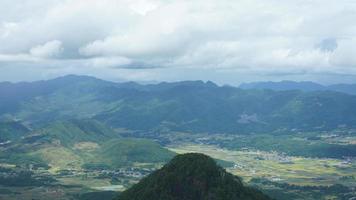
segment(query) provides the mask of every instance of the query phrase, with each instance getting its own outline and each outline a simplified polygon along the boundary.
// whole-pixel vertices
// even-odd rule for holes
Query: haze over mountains
[[[0,116],[4,119],[14,119],[33,124],[42,124],[49,121],[76,118],[91,118],[115,128],[125,128],[133,130],[157,130],[166,129],[179,131],[202,132],[216,133],[220,132],[239,133],[293,130],[330,130],[339,127],[356,127],[356,96],[344,93],[327,90],[315,90],[308,92],[297,90],[285,90],[289,88],[299,88],[305,90],[304,84],[287,84],[288,86],[278,86],[276,90],[266,90],[244,89],[226,86],[218,86],[212,82],[192,81],[143,85],[132,82],[122,83],[117,83],[105,81],[91,77],[70,75],[46,81],[15,83],[0,83]],[[258,84],[252,88],[263,87]],[[252,86],[241,85],[246,88]]]
[[[345,93],[353,95],[356,95],[356,84],[337,84],[327,85],[327,86],[312,82],[308,81],[301,82],[289,81],[282,81],[278,82],[258,82],[244,83],[239,86],[240,88],[245,89],[267,89],[281,91],[291,90],[312,91],[333,91]]]
[[[356,0],[285,0],[180,0],[0,0],[0,200],[243,200],[356,200]]]
[[[16,190],[21,186],[21,195],[26,195],[25,191],[30,190],[30,194],[40,186],[48,189],[54,186],[65,187],[74,183],[79,184],[82,191],[67,188],[64,195],[68,199],[82,195],[106,195],[113,197],[116,193],[90,193],[98,189],[93,186],[89,187],[85,184],[103,184],[118,185],[122,188],[128,188],[150,172],[159,168],[173,157],[188,144],[201,145],[195,148],[214,148],[213,155],[219,147],[234,155],[240,151],[253,157],[253,165],[249,167],[244,157],[233,160],[224,160],[224,156],[213,157],[223,166],[242,174],[247,167],[247,176],[252,183],[263,187],[263,191],[274,197],[292,196],[296,194],[294,186],[288,185],[275,185],[279,192],[275,194],[269,187],[274,184],[274,171],[290,167],[302,157],[308,162],[312,159],[320,159],[323,164],[309,169],[327,168],[325,177],[321,177],[318,170],[316,179],[324,180],[330,185],[319,188],[308,188],[301,198],[318,195],[318,190],[323,190],[325,195],[343,196],[339,191],[345,191],[347,198],[353,195],[352,182],[353,167],[339,167],[339,160],[356,156],[356,146],[353,141],[356,125],[356,95],[352,95],[352,85],[343,85],[344,90],[338,89],[331,90],[313,83],[300,83],[290,82],[245,84],[240,87],[220,86],[212,82],[197,81],[167,82],[145,85],[133,82],[116,83],[87,76],[70,75],[44,81],[14,83],[6,82],[0,83],[0,163],[8,168],[0,168],[6,174],[0,177],[0,186]],[[203,156],[193,157],[199,163],[189,162],[190,158],[179,157],[123,194],[122,199],[190,199],[196,195],[201,199],[240,199],[269,199],[262,194],[253,189],[245,187],[241,180],[227,173],[213,163],[211,159]],[[185,169],[193,169],[202,163],[207,164],[200,174],[193,170],[191,176],[183,173]],[[266,169],[260,170],[258,176],[254,167],[259,167],[256,163],[264,167],[268,162],[274,162],[275,170]],[[307,173],[314,175],[314,171],[300,172],[298,162],[292,182]],[[178,185],[188,185],[177,192],[170,192]],[[212,170],[216,176],[207,178],[206,170]],[[287,155],[299,157],[293,163]],[[335,185],[336,180],[346,185],[341,187]],[[298,187],[298,191],[305,191],[304,187]],[[45,190],[41,195],[49,195]],[[4,195],[12,195],[12,191]],[[143,196],[136,196],[142,192]]]

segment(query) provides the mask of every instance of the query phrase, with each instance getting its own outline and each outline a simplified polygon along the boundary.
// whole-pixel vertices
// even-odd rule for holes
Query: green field
[[[267,180],[262,184],[257,185],[268,191],[277,192],[273,182],[281,185],[285,184],[287,186],[297,188],[292,191],[288,191],[286,187],[282,193],[293,193],[298,194],[298,190],[306,193],[299,196],[301,197],[293,197],[289,196],[288,198],[293,199],[313,198],[314,193],[323,193],[313,188],[318,187],[325,189],[331,186],[339,184],[352,189],[356,187],[356,160],[349,161],[338,159],[316,158],[312,158],[289,156],[275,152],[268,152],[244,149],[235,151],[224,149],[211,145],[184,144],[186,145],[172,146],[168,149],[180,154],[190,152],[203,153],[217,159],[229,161],[234,163],[234,167],[228,167],[227,170],[233,174],[242,177],[247,184],[255,184],[256,179]],[[334,195],[322,195],[321,199],[331,198]],[[314,190],[306,192],[307,189]],[[349,195],[356,195],[354,192]],[[341,193],[336,195],[342,195]]]

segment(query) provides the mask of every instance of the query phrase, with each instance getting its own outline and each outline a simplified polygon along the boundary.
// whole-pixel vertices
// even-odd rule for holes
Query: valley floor
[[[242,177],[245,182],[260,187],[268,193],[268,189],[275,194],[269,194],[275,197],[279,195],[288,195],[288,187],[292,197],[299,193],[300,194],[292,199],[315,199],[312,193],[318,193],[323,196],[319,199],[341,199],[344,194],[338,191],[334,191],[335,194],[328,194],[322,195],[324,189],[330,191],[329,186],[340,184],[347,187],[347,197],[356,197],[356,193],[355,189],[356,185],[356,159],[347,158],[343,159],[312,158],[289,156],[275,152],[268,152],[245,149],[236,151],[224,149],[212,145],[194,144],[185,144],[187,145],[173,146],[169,147],[169,149],[178,153],[198,152],[203,153],[217,159],[233,162],[233,166],[225,169],[233,174]],[[285,193],[276,195],[276,192]],[[280,191],[276,191],[279,187]]]
[[[250,181],[253,178],[265,178],[271,181],[284,182],[296,185],[323,186],[334,184],[344,184],[355,187],[356,183],[354,180],[346,181],[344,177],[351,177],[355,175],[356,169],[356,159],[334,159],[310,158],[289,156],[275,152],[268,152],[252,150],[235,151],[224,149],[210,145],[187,144],[182,146],[173,146],[168,149],[179,153],[198,152],[203,153],[217,159],[233,162],[235,166],[227,168],[228,171],[234,174],[243,177],[246,181]]]
[[[179,154],[193,152],[203,153],[222,162],[227,171],[242,178],[245,183],[259,188],[277,200],[347,200],[356,198],[356,157],[330,158],[320,158],[308,156],[292,156],[288,154],[275,151],[259,150],[255,147],[232,148],[229,144],[237,145],[236,141],[246,140],[252,136],[202,135],[188,136],[182,133],[181,140],[176,133],[176,142],[167,143],[166,148]],[[12,187],[0,186],[0,199],[12,200],[23,199],[35,199],[39,200],[52,199],[74,200],[111,199],[153,171],[161,167],[164,163],[134,163],[134,165],[110,170],[92,170],[77,168],[69,169],[63,168],[59,165],[49,169],[18,169],[13,165],[2,163],[0,166],[2,170],[0,178],[14,176],[14,171],[28,170],[34,175],[28,180],[19,178],[18,182],[24,181],[45,180],[31,187],[18,185]],[[321,138],[324,140],[312,140],[314,145],[325,141],[331,144],[345,145],[346,142],[355,141],[355,137],[344,136],[337,138]],[[305,136],[293,139],[284,142],[289,143],[296,141],[305,141]],[[264,136],[265,141],[274,142],[271,137]],[[149,139],[162,139],[163,136]],[[222,147],[224,145],[230,148]]]

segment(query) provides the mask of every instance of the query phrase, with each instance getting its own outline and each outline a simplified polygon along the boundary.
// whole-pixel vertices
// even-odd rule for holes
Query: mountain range
[[[354,95],[356,95],[356,84],[341,84],[323,85],[316,83],[308,81],[299,82],[291,81],[281,81],[279,82],[258,82],[244,83],[239,86],[240,88],[245,89],[265,89],[281,91],[292,90],[311,91],[332,91],[344,93]]]
[[[342,127],[356,128],[356,96],[344,93],[327,90],[310,91],[294,90],[267,90],[245,89],[227,86],[219,86],[211,82],[191,81],[142,85],[134,82],[118,83],[101,80],[93,77],[71,75],[45,81],[14,83],[0,83],[0,120],[18,120],[35,127],[39,127],[54,120],[81,119],[94,119],[110,127],[142,131],[154,131],[169,130],[190,132],[223,133],[252,133],[291,130],[309,131],[314,130],[330,130]]]
[[[179,155],[160,145],[165,143],[167,136],[172,141],[184,137],[186,142],[199,142],[209,139],[208,144],[228,149],[243,149],[250,148],[265,151],[278,151],[296,156],[339,158],[355,155],[355,143],[337,142],[333,133],[342,133],[345,138],[353,137],[356,126],[356,97],[348,88],[343,91],[327,89],[308,83],[289,83],[285,86],[272,87],[252,86],[241,87],[221,86],[209,81],[198,81],[166,82],[145,85],[133,82],[116,83],[87,76],[68,75],[54,79],[42,81],[14,83],[6,82],[0,83],[0,162],[16,171],[21,169],[42,171],[52,175],[66,175],[68,171],[73,173],[114,171],[142,166],[150,171],[158,168],[171,159],[168,164],[145,178],[117,198],[121,200],[178,199],[266,200],[270,198],[257,190],[246,186],[239,177],[233,176],[217,165],[213,159],[201,154],[193,154]],[[20,172],[10,183],[7,175],[0,182],[4,186],[14,186],[6,184],[18,183],[22,176]],[[39,180],[31,176],[22,186],[27,186]],[[234,166],[232,162],[217,160],[219,164]],[[44,178],[41,182],[56,182],[53,178]],[[127,187],[133,184],[120,179]],[[97,193],[86,195],[103,195]],[[204,140],[194,140],[199,137]],[[117,194],[110,192],[109,196]],[[119,180],[114,178],[113,183]],[[142,139],[148,138],[157,140]]]

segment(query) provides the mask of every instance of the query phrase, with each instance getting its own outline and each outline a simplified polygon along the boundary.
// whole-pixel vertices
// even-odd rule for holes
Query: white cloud
[[[38,61],[38,58],[33,57],[28,54],[0,54],[0,62],[34,62]]]
[[[94,67],[103,68],[108,68],[106,67],[113,68],[117,68],[131,64],[131,60],[125,57],[93,57],[95,58],[86,59],[87,62],[86,65]]]
[[[329,0],[300,0],[296,1],[262,0],[198,0],[194,1],[140,0],[135,1],[127,0],[40,0],[35,2],[30,0],[3,0],[0,4],[0,62],[19,62],[32,68],[34,63],[44,62],[64,68],[63,62],[84,72],[84,69],[100,68],[114,74],[114,69],[133,67],[133,74],[140,72],[136,68],[150,68],[165,67],[163,71],[155,70],[154,75],[161,79],[172,76],[156,73],[167,73],[166,69],[179,70],[191,70],[194,74],[203,69],[236,71],[239,77],[253,73],[257,75],[284,74],[337,74],[342,73],[356,75],[355,45],[356,25],[356,2],[348,0],[333,1]],[[129,77],[144,77],[133,75]],[[143,74],[150,74],[146,70]]]
[[[333,67],[341,72],[346,72],[351,71],[356,72],[356,56],[355,58],[356,52],[356,38],[352,38],[354,39],[343,39],[339,41],[338,42],[338,46],[335,50],[331,55],[330,58],[330,62]]]
[[[129,7],[131,9],[141,15],[145,15],[149,12],[157,8],[157,4],[154,3],[147,0],[138,0],[133,2],[132,2]]]
[[[3,22],[1,27],[0,28],[0,38],[5,38],[12,34],[18,27],[18,24],[9,22]]]
[[[30,53],[32,56],[44,58],[51,58],[60,56],[60,55],[63,51],[62,42],[57,40],[53,40],[46,43],[45,44],[36,46],[30,49]]]
[[[30,63],[37,62],[41,61],[45,59],[50,59],[58,57],[63,51],[62,43],[57,40],[53,40],[55,41],[50,41],[42,45],[39,45],[34,47],[30,49],[28,53],[22,53],[4,54],[0,54],[0,63],[3,62],[15,62],[13,63],[20,62],[28,62]]]

